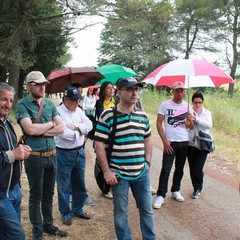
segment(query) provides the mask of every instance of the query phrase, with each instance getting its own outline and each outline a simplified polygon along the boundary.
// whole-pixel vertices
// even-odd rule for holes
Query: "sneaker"
[[[153,208],[157,209],[161,208],[161,207],[165,202],[165,198],[164,198],[161,196],[157,196],[157,197],[154,204],[153,203]]]
[[[50,226],[44,226],[43,232],[46,233],[48,233],[50,235],[56,235],[61,237],[65,237],[69,234],[68,233],[59,229],[58,228],[58,227],[52,225]]]
[[[95,202],[88,196],[85,198],[84,205],[94,206],[95,204]]]
[[[151,185],[150,187],[152,195],[155,195],[156,194],[156,190],[154,188],[153,189]]]
[[[201,193],[201,191],[199,190],[195,190],[197,191],[194,191],[192,195],[192,199],[197,199],[198,197]]]
[[[111,191],[110,190],[107,194],[103,194],[103,196],[109,199],[113,199],[113,196]]]
[[[172,198],[173,198],[178,201],[181,202],[185,201],[184,200],[184,199],[180,192],[178,191],[174,191],[176,192],[172,192]]]

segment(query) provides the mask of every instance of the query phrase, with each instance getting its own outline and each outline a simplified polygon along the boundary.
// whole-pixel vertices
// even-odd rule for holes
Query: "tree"
[[[2,0],[0,8],[0,34],[0,64],[2,75],[3,76],[9,71],[9,76],[8,80],[9,84],[13,86],[18,93],[20,70],[25,70],[42,66],[37,61],[43,56],[35,55],[37,52],[48,57],[44,59],[46,70],[50,70],[47,62],[45,59],[51,60],[53,66],[59,66],[58,58],[67,52],[66,45],[69,40],[66,36],[68,32],[68,28],[64,28],[64,24],[67,24],[67,17],[62,14],[62,7],[55,1],[49,1],[45,0],[37,1],[27,1],[23,0],[15,1],[8,1]],[[43,44],[48,44],[44,46]]]
[[[217,9],[221,6],[221,1],[217,0],[200,0],[196,1],[188,0],[175,0],[175,13],[174,38],[178,38],[179,45],[179,49],[175,49],[184,54],[184,58],[187,59],[191,56],[189,55],[192,54],[199,50],[202,50],[206,52],[216,52],[215,46],[210,35],[211,30],[215,30],[219,26],[217,22],[218,18],[221,16],[221,12]]]
[[[136,71],[140,77],[144,76],[149,72],[170,59],[172,54],[170,49],[173,43],[169,37],[169,33],[171,18],[171,13],[172,9],[168,1],[157,2],[152,0],[128,1],[121,0],[116,2],[114,9],[114,13],[108,19],[108,21],[100,37],[101,41],[100,48],[100,55],[98,61],[99,65],[103,65],[107,63],[112,63],[119,64],[130,67]]]
[[[230,76],[234,79],[236,79],[236,75],[237,67],[239,66],[240,62],[240,44],[239,40],[240,34],[240,2],[237,0],[229,0],[231,1],[227,1],[226,10],[224,19],[227,19],[227,21],[224,21],[222,26],[225,33],[223,38],[226,44],[226,58],[228,65],[230,69]],[[231,98],[233,96],[234,88],[234,84],[229,84],[228,93],[228,94]],[[230,44],[230,50],[228,47]]]

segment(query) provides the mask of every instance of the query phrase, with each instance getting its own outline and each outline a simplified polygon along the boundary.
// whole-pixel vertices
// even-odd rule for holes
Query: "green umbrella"
[[[106,64],[108,65],[104,65],[98,68],[97,67],[97,71],[101,73],[105,78],[97,82],[96,84],[101,84],[104,82],[108,81],[114,84],[116,83],[119,78],[126,77],[132,77],[138,75],[130,68],[128,68],[120,65],[114,64]]]

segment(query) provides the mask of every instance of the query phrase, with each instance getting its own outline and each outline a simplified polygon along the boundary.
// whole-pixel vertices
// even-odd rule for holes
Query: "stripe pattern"
[[[114,142],[111,156],[110,165],[111,170],[115,171],[117,175],[124,179],[129,180],[136,179],[141,176],[145,169],[145,158],[144,143],[144,139],[151,135],[151,131],[148,117],[147,117],[146,113],[138,109],[134,109],[130,115],[117,111],[117,124]],[[95,141],[105,142],[106,152],[108,147],[108,139],[112,128],[113,120],[113,109],[109,109],[104,111],[100,117],[96,128],[95,137]]]

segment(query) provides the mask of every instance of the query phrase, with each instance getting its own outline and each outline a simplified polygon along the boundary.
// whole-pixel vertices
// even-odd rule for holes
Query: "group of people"
[[[44,233],[64,237],[69,234],[53,225],[53,199],[55,180],[57,183],[58,205],[62,220],[65,225],[71,225],[73,216],[87,220],[91,217],[83,208],[87,193],[85,182],[85,154],[84,147],[87,135],[93,127],[92,122],[86,115],[90,108],[81,109],[78,104],[82,98],[80,86],[71,85],[65,88],[62,104],[56,108],[52,101],[44,98],[45,88],[48,82],[42,73],[38,71],[32,71],[26,76],[26,84],[29,94],[17,102],[16,109],[16,118],[25,135],[25,143],[17,145],[17,137],[7,115],[12,106],[14,99],[14,89],[6,83],[0,83],[0,136],[1,140],[0,171],[0,239],[26,239],[21,223],[20,207],[21,201],[20,178],[22,161],[23,159],[29,185],[29,216],[32,227],[32,240],[41,240]],[[133,78],[121,78],[116,82],[117,96],[113,84],[106,82],[101,85],[99,93],[99,99],[95,100],[94,110],[98,121],[95,132],[94,141],[94,146],[98,160],[101,164],[106,182],[111,185],[111,191],[114,208],[114,222],[116,237],[121,240],[132,238],[128,220],[128,190],[131,189],[139,211],[141,229],[143,239],[156,239],[154,231],[154,219],[152,204],[152,196],[149,171],[152,157],[151,129],[147,114],[136,106],[139,101],[139,91],[143,86]],[[193,109],[183,100],[184,94],[183,83],[177,82],[173,84],[173,99],[161,104],[158,111],[157,128],[164,145],[163,161],[156,201],[153,205],[154,208],[160,208],[165,201],[169,176],[175,157],[175,169],[171,191],[174,198],[179,201],[185,201],[180,193],[180,186],[186,157],[188,157],[192,182],[194,188],[193,197],[197,198],[203,189],[203,168],[207,155],[194,148],[190,140],[197,128],[207,131],[212,126],[211,113],[202,107],[203,97],[201,93],[193,94]],[[114,111],[117,111],[116,128],[110,162],[107,161],[107,153],[109,141],[109,136],[112,130]],[[89,90],[89,99],[94,99]],[[165,131],[162,125],[164,121]]]

